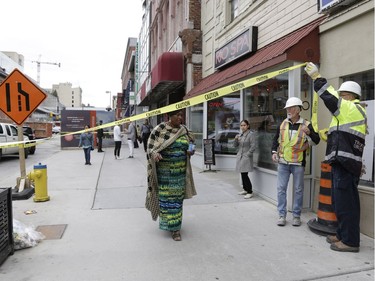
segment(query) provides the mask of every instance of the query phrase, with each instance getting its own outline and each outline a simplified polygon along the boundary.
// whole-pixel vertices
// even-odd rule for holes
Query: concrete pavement
[[[194,168],[194,174],[198,195],[192,199],[185,201],[181,243],[173,241],[169,234],[158,229],[158,223],[151,220],[150,214],[144,207],[146,188],[146,165],[144,152],[141,147],[135,150],[135,159],[128,159],[128,149],[126,145],[122,146],[123,160],[114,160],[113,148],[107,148],[105,153],[92,152],[92,166],[84,165],[83,150],[60,150],[58,142],[53,139],[55,152],[41,164],[47,164],[49,201],[36,203],[31,198],[27,200],[13,201],[13,217],[21,222],[35,226],[67,225],[61,239],[45,239],[35,247],[17,251],[0,266],[0,280],[55,281],[91,281],[95,280],[116,281],[124,280],[129,281],[189,280],[193,281],[270,280],[324,280],[328,281],[349,280],[374,280],[374,240],[361,234],[361,249],[359,253],[341,253],[330,250],[325,238],[310,231],[306,223],[317,216],[311,212],[303,213],[301,227],[292,227],[289,214],[287,226],[281,228],[276,225],[277,216],[276,207],[256,196],[247,201],[237,194],[240,190],[238,175],[232,172],[203,172]],[[0,178],[0,187],[10,185],[9,176]],[[35,210],[36,214],[24,215],[26,210]],[[28,172],[34,164],[30,156]]]

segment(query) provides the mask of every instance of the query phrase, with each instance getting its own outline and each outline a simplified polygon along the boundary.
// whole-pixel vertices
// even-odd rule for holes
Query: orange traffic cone
[[[325,162],[321,162],[321,173],[320,186],[319,201],[318,210],[316,219],[312,219],[307,223],[311,230],[319,234],[336,234],[337,224],[337,218],[334,212],[332,204],[332,192],[331,169],[331,165]]]

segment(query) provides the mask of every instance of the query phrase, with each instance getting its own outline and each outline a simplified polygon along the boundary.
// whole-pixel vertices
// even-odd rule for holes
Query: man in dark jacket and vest
[[[334,210],[338,221],[338,227],[335,235],[327,236],[327,242],[331,244],[330,248],[335,251],[348,252],[359,252],[360,240],[360,203],[358,189],[358,185],[362,170],[362,157],[365,144],[366,126],[366,112],[360,103],[361,91],[360,85],[352,81],[344,81],[336,93],[333,87],[328,84],[326,79],[321,77],[317,67],[312,63],[308,63],[305,69],[307,73],[314,81],[314,89],[333,116],[329,127],[327,140],[326,159],[332,166],[332,198]]]
[[[293,176],[293,181],[294,199],[292,212],[293,216],[292,225],[297,227],[301,225],[301,214],[303,202],[304,182],[304,170],[306,162],[306,155],[310,146],[317,145],[320,140],[319,134],[315,132],[311,123],[300,116],[302,108],[302,101],[296,97],[291,97],[287,100],[285,108],[287,112],[287,116],[277,129],[276,133],[273,140],[272,151],[272,160],[278,164],[277,187],[277,206],[279,217],[277,224],[279,226],[285,226],[287,213],[287,189],[289,180],[291,173]]]

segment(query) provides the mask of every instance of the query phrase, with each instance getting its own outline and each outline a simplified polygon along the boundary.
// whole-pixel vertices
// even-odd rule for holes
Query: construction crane
[[[48,62],[44,62],[40,60],[41,58],[41,56],[38,57],[40,58],[36,61],[32,61],[32,63],[37,63],[37,84],[40,85],[40,70],[41,64],[45,64],[56,65],[59,67],[62,65],[60,63]]]

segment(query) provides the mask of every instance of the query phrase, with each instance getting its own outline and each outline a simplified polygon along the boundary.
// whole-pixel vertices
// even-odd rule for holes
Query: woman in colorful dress
[[[196,194],[190,162],[190,156],[194,154],[194,148],[189,150],[189,144],[194,142],[192,135],[184,125],[182,125],[183,115],[182,111],[168,112],[169,121],[161,123],[153,129],[148,141],[147,152],[147,156],[148,164],[147,168],[148,176],[148,189],[146,201],[146,207],[151,213],[153,221],[159,216],[159,228],[163,230],[171,232],[173,240],[178,241],[182,240],[180,232],[182,223],[182,218],[183,200],[191,198]]]

